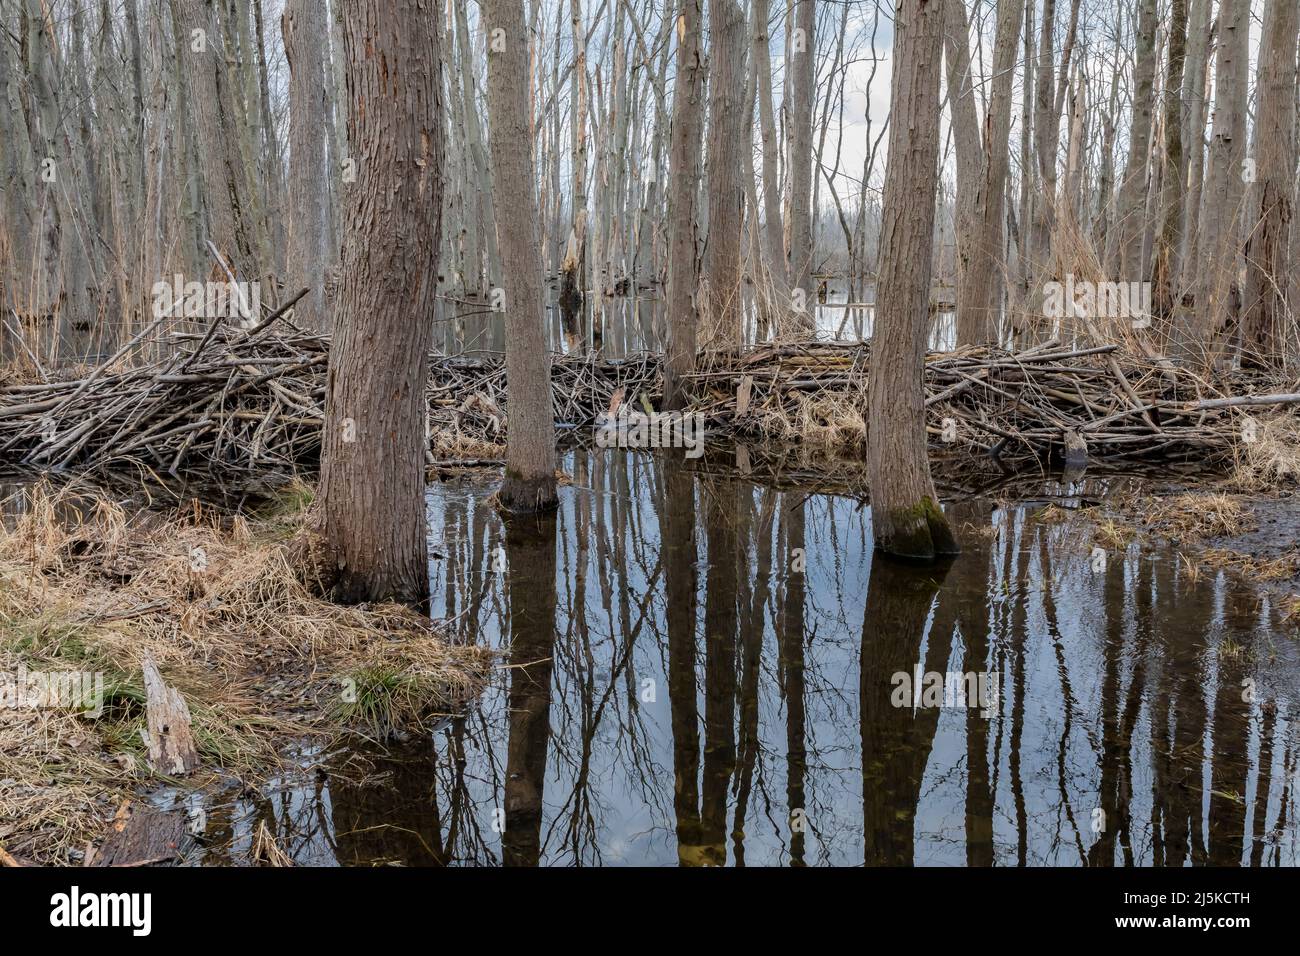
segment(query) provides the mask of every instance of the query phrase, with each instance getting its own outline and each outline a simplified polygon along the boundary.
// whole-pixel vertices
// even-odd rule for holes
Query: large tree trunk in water
[[[311,292],[295,306],[295,318],[300,326],[323,331],[329,329],[329,316],[325,302],[325,272],[330,258],[328,192],[323,117],[331,108],[325,84],[326,11],[318,0],[290,0],[281,21],[286,57],[290,66],[290,123],[289,228],[286,270],[289,293],[308,287]]]
[[[815,0],[794,0],[794,32],[790,39],[790,76],[791,109],[787,112],[789,125],[790,214],[789,277],[792,289],[801,291],[806,310],[800,315],[792,311],[790,325],[811,332],[815,327],[813,318],[815,307],[812,292],[813,222],[816,211],[811,208],[813,185],[813,157],[812,128],[816,19]]]
[[[1202,284],[1195,301],[1200,320],[1199,340],[1191,345],[1209,345],[1212,353],[1217,349],[1213,341],[1229,330],[1239,312],[1238,270],[1241,256],[1240,229],[1246,147],[1247,67],[1249,35],[1249,0],[1222,0],[1219,17],[1219,46],[1216,57],[1214,108],[1200,246],[1203,260]]]
[[[510,396],[506,475],[500,494],[501,504],[510,511],[532,511],[556,505],[555,446],[548,353],[545,332],[541,252],[538,236],[538,210],[531,148],[532,132],[529,114],[529,55],[522,0],[482,0],[488,40],[489,155],[505,287],[507,380]]]
[[[923,401],[923,368],[929,325],[929,299],[937,174],[943,12],[941,0],[902,0],[898,3],[891,88],[891,116],[888,163],[884,182],[876,325],[872,339],[868,391],[869,413],[868,475],[872,504],[873,534],[877,548],[899,556],[932,561],[937,555],[958,553],[958,545],[939,506],[929,470]]]
[[[701,53],[702,0],[682,0],[677,33],[676,75],[674,85],[670,151],[670,178],[668,194],[668,278],[667,282],[669,337],[665,366],[663,406],[667,409],[678,409],[684,406],[683,377],[695,367],[697,320],[696,213],[701,153],[702,102],[704,75]]]
[[[1005,268],[1004,251],[1006,213],[1005,196],[1009,164],[1011,116],[1011,90],[1025,5],[1017,0],[999,0],[993,59],[994,70],[987,114],[985,118],[983,182],[973,204],[974,233],[970,247],[971,261],[963,282],[959,282],[957,290],[957,341],[959,345],[996,342]]]
[[[1279,367],[1287,357],[1288,339],[1286,294],[1292,271],[1300,264],[1286,262],[1293,209],[1292,184],[1295,167],[1295,124],[1297,41],[1297,0],[1269,0],[1265,12],[1257,80],[1259,92],[1255,157],[1257,178],[1254,195],[1258,197],[1258,216],[1252,215],[1250,236],[1246,251],[1247,272],[1243,305],[1243,363]]]
[[[709,200],[707,250],[704,270],[707,287],[707,307],[701,344],[705,349],[738,348],[741,343],[743,311],[741,281],[742,219],[745,189],[741,178],[744,167],[744,151],[751,149],[749,100],[746,94],[746,21],[737,0],[710,0],[710,25],[713,43],[710,55],[708,185]]]
[[[442,192],[442,116],[438,0],[344,0],[344,27],[349,95],[349,139],[358,177],[348,191],[342,279],[329,364],[319,501],[319,529],[328,565],[324,570],[337,600],[357,602],[390,599],[421,605],[428,600],[428,581],[424,500],[425,390],[436,286]]]

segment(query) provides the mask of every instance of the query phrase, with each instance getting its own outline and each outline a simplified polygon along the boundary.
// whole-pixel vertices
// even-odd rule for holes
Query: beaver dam
[[[329,338],[278,326],[275,312],[250,332],[215,324],[205,332],[170,334],[168,356],[151,362],[127,362],[144,332],[107,362],[78,377],[27,382],[0,387],[0,452],[7,460],[41,468],[89,470],[134,467],[158,474],[293,475],[312,470],[319,458]],[[1054,340],[1017,352],[980,347],[930,354],[925,366],[926,405],[934,450],[1019,470],[1058,457],[1077,463],[1190,458],[1206,463],[1226,461],[1251,433],[1253,416],[1300,402],[1286,384],[1238,372],[1215,378],[1173,363],[1137,360],[1115,344],[1073,349]],[[789,442],[860,458],[867,439],[865,397],[870,344],[813,343],[759,346],[741,352],[703,355],[691,380],[688,411],[702,416],[709,438]],[[510,408],[503,361],[432,356],[427,390],[429,465],[456,463],[500,464]],[[557,427],[572,432],[588,428],[619,403],[651,410],[663,390],[660,359],[647,353],[616,361],[560,356],[552,363],[552,404]]]

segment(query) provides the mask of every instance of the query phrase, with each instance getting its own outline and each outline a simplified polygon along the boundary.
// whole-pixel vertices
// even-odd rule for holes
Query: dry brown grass
[[[847,452],[861,455],[866,449],[867,424],[863,414],[865,406],[861,399],[851,394],[827,391],[800,395],[793,410],[774,402],[750,407],[749,413],[757,418],[759,431],[775,441],[797,443],[813,453]]]
[[[288,506],[251,520],[224,518],[197,505],[167,517],[151,514],[134,517],[100,494],[39,485],[4,503],[9,518],[0,530],[0,672],[31,670],[103,673],[107,707],[97,719],[52,709],[0,709],[0,844],[16,856],[45,861],[63,860],[98,833],[125,791],[155,779],[143,761],[140,659],[147,650],[188,702],[205,770],[249,778],[276,769],[283,745],[306,736],[339,734],[350,726],[377,733],[447,712],[478,689],[492,660],[484,649],[450,645],[439,625],[399,605],[343,607],[318,598],[301,579],[291,555],[310,489],[291,489]],[[398,676],[401,699],[385,701],[390,684],[368,678],[375,673]]]
[[[431,433],[431,453],[436,460],[463,460],[504,458],[506,453],[506,444],[487,441],[477,437],[457,426],[435,428]]]
[[[1243,430],[1243,439],[1234,446],[1234,464],[1228,484],[1235,489],[1249,493],[1294,486],[1300,477],[1300,420],[1294,414],[1282,414],[1265,418],[1253,417],[1250,432]],[[1253,440],[1243,440],[1248,433]]]
[[[1266,558],[1226,549],[1210,548],[1200,553],[1199,558],[1204,565],[1213,569],[1229,570],[1251,581],[1259,583],[1272,583],[1288,580],[1300,573],[1300,563],[1295,555],[1283,555],[1278,557]]]
[[[1097,523],[1094,532],[1094,540],[1101,546],[1109,550],[1115,550],[1125,548],[1138,534],[1136,529],[1112,518],[1105,518]]]
[[[1235,536],[1255,528],[1255,522],[1249,505],[1238,497],[1222,493],[1188,493],[1170,497],[1147,499],[1141,502],[1140,516],[1147,529],[1180,541],[1198,541],[1210,538]]]

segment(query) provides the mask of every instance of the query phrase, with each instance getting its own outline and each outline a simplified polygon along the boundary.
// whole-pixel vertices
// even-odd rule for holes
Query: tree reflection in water
[[[435,614],[457,617],[461,637],[502,647],[509,661],[474,708],[433,735],[366,756],[373,775],[349,772],[359,754],[341,753],[312,784],[249,799],[212,816],[211,835],[240,848],[259,819],[298,860],[425,864],[948,865],[1294,865],[1297,861],[1295,708],[1300,656],[1252,587],[1219,575],[1180,575],[1171,555],[1120,551],[1094,571],[1089,542],[1067,526],[1038,520],[1035,507],[976,500],[949,504],[965,551],[949,567],[919,568],[872,557],[869,508],[854,498],[753,484],[740,473],[694,472],[669,455],[574,451],[559,513],[537,526],[503,528],[483,486],[449,483],[430,490]],[[895,706],[896,677],[920,673],[993,675],[999,693],[988,717],[972,706]],[[1079,491],[1048,484],[1043,490],[1068,508]]]

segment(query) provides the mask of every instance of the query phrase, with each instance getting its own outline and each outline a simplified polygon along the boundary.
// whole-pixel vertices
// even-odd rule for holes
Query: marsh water
[[[946,568],[903,565],[872,555],[870,506],[857,497],[771,487],[728,469],[705,474],[678,456],[610,450],[569,453],[560,509],[552,520],[503,525],[490,503],[491,483],[455,480],[429,488],[430,566],[436,614],[454,619],[458,636],[502,649],[504,662],[479,700],[428,736],[318,755],[320,772],[216,803],[208,812],[206,863],[240,861],[259,822],[302,864],[671,865],[1294,865],[1297,861],[1295,725],[1300,652],[1269,600],[1246,581],[1181,564],[1171,552],[1130,547],[1099,555],[1070,522],[1044,519],[1046,503],[1067,511],[1113,492],[1114,481],[1045,482],[1034,500],[947,502],[966,551]]]

